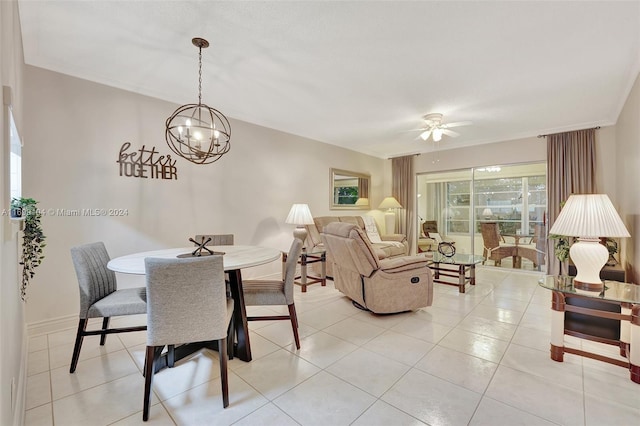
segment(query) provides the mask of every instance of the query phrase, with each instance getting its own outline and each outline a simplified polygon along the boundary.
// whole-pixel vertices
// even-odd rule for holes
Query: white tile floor
[[[550,292],[537,286],[538,274],[484,267],[478,270],[478,284],[460,295],[455,287],[435,284],[434,306],[415,312],[380,317],[357,309],[328,282],[327,288],[313,285],[304,294],[296,287],[296,303],[300,324],[302,350],[296,351],[288,321],[250,322],[253,361],[248,363],[235,359],[230,362],[230,407],[222,409],[217,353],[205,351],[155,375],[150,424],[165,425],[473,425],[640,425],[640,385],[630,382],[626,369],[567,354],[563,364],[549,360]],[[108,336],[106,347],[98,347],[97,338],[86,338],[76,373],[68,374],[75,329],[30,338],[29,350],[26,425],[121,425],[142,424],[144,332]],[[617,349],[567,337],[567,344],[588,346],[615,356]],[[120,318],[120,324],[129,323],[132,318]]]

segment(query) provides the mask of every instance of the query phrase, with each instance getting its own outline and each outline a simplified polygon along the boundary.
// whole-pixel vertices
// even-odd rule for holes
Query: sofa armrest
[[[389,234],[387,235],[381,235],[380,237],[382,241],[390,241],[405,242],[406,240],[406,236],[402,234]]]
[[[396,273],[418,269],[425,269],[429,271],[431,270],[428,268],[429,260],[424,257],[416,256],[400,256],[398,257],[388,258],[380,260],[380,270],[389,273]]]

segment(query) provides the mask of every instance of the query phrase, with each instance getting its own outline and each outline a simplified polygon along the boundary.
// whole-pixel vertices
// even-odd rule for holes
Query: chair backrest
[[[82,320],[87,318],[89,308],[97,301],[117,290],[117,283],[115,273],[107,268],[107,264],[110,258],[103,242],[95,242],[71,248],[71,255],[79,285],[80,295],[80,311],[79,316]]]
[[[284,277],[283,275],[285,297],[288,304],[294,303],[293,302],[294,293],[293,286],[296,274],[296,270],[299,257],[302,251],[303,241],[295,237],[287,256],[287,259],[284,266]]]
[[[422,226],[424,235],[428,237],[430,233],[438,233],[437,223],[438,222],[433,220],[429,220],[424,222]]]
[[[427,237],[434,239],[438,244],[444,241],[438,232],[429,232],[425,235],[427,235]]]
[[[354,271],[366,277],[370,277],[373,272],[380,268],[379,259],[375,251],[368,238],[364,235],[364,231],[356,225],[347,223],[331,223],[324,228],[322,236],[326,249],[331,252],[334,263],[342,268]]]
[[[199,243],[205,241],[210,237],[211,241],[204,245],[209,246],[230,245],[234,245],[234,234],[200,234],[196,235],[194,239]]]
[[[485,249],[492,249],[500,246],[500,240],[498,224],[497,222],[481,222],[481,233],[483,238],[484,244]]]
[[[223,258],[220,254],[200,257],[167,259],[163,258],[145,258],[147,297],[147,346],[154,346],[223,339],[227,334],[227,311],[226,290],[223,266]]]

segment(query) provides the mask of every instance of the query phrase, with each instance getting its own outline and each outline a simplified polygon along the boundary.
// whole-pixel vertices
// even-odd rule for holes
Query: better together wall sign
[[[138,151],[129,151],[131,143],[126,141],[120,148],[118,159],[119,169],[120,176],[141,178],[162,179],[173,179],[177,180],[177,175],[176,160],[172,160],[171,155],[156,155],[159,154],[154,146],[150,149],[146,149],[144,144]]]

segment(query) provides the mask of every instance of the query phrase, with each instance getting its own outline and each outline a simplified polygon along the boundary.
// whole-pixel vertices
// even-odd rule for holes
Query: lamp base
[[[296,227],[293,232],[294,238],[296,238],[302,240],[303,244],[305,243],[308,233],[307,229],[303,226],[301,227]]]
[[[607,248],[601,244],[599,238],[579,238],[577,242],[572,245],[570,249],[570,255],[572,260],[576,267],[577,273],[574,279],[574,287],[586,291],[602,291],[604,287],[603,281],[600,277],[600,272],[602,268],[606,263],[609,257]]]
[[[392,212],[386,212],[385,215],[385,234],[394,234],[395,232],[395,212],[391,211]]]

